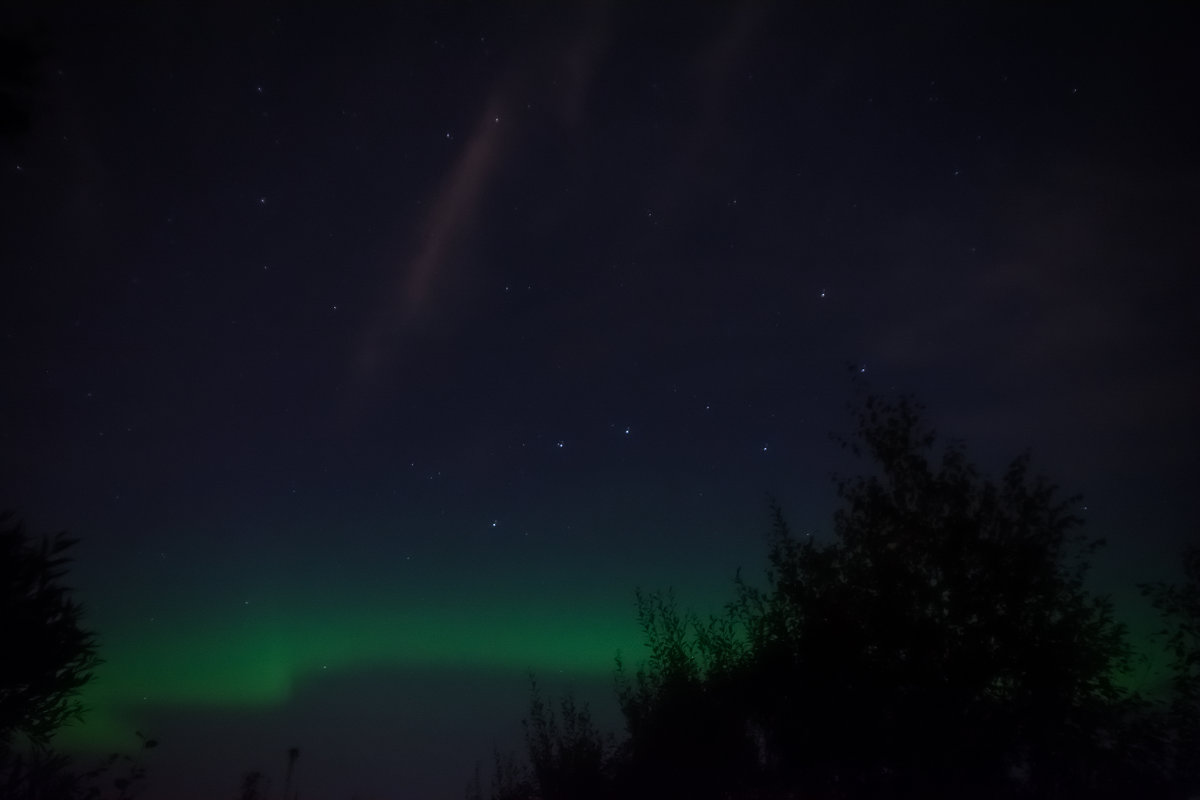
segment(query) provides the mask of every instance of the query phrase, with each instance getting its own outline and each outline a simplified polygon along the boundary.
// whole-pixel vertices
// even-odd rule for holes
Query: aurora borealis
[[[1152,625],[1132,585],[1170,575],[1197,518],[1197,207],[1190,53],[1180,9],[972,4],[971,9],[778,3],[650,4],[591,2],[544,6],[410,3],[384,8],[40,4],[4,10],[0,30],[31,57],[6,66],[0,181],[0,259],[6,299],[0,325],[0,500],[37,532],[65,529],[81,540],[70,577],[106,660],[84,697],[90,713],[58,741],[89,756],[135,745],[139,729],[163,742],[148,759],[147,800],[233,798],[245,770],[262,769],[278,788],[287,747],[301,748],[296,781],[303,798],[459,798],[477,762],[489,767],[494,747],[519,747],[530,670],[550,693],[571,688],[614,730],[620,724],[611,690],[615,653],[634,666],[641,654],[633,591],[673,587],[684,607],[719,610],[737,570],[753,581],[764,565],[768,492],[779,499],[794,529],[827,535],[836,500],[831,478],[858,465],[829,435],[847,433],[845,406],[863,389],[916,393],[933,423],[991,471],[1028,446],[1037,468],[1078,493],[1088,532],[1110,540],[1093,573],[1141,644]]]

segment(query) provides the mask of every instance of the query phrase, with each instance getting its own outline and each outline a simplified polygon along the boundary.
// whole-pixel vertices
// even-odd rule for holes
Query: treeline
[[[620,738],[598,732],[587,709],[568,698],[550,704],[535,691],[525,720],[525,757],[497,756],[485,793],[494,800],[841,798],[1186,798],[1200,796],[1200,547],[1183,552],[1183,583],[1139,586],[1163,618],[1161,641],[1170,659],[1166,693],[1147,697],[1127,682],[1135,657],[1109,600],[1084,586],[1090,560],[1101,543],[1083,535],[1077,500],[1031,472],[1027,456],[1016,458],[998,481],[979,474],[959,444],[940,446],[913,402],[869,399],[860,410],[857,433],[846,445],[872,464],[867,474],[840,480],[831,542],[794,535],[774,506],[768,564],[760,586],[738,578],[725,612],[705,620],[679,610],[669,593],[638,593],[637,609],[649,657],[634,670],[617,661],[616,689],[626,728]],[[78,694],[99,662],[96,641],[64,582],[73,542],[63,536],[30,538],[11,516],[0,517],[0,796],[8,800],[130,800],[145,783],[140,758],[115,755],[88,770],[55,751],[52,738],[62,724],[81,715]],[[265,794],[262,777],[250,773],[241,787],[244,798]],[[484,779],[477,775],[467,796],[482,800]],[[299,751],[288,750],[289,773]]]
[[[588,712],[569,697],[553,708],[535,690],[525,723],[526,758],[498,755],[486,789],[478,773],[466,792],[470,800],[599,800],[603,798],[1180,798],[1200,796],[1200,548],[1184,552],[1184,585],[1141,585],[1162,616],[1171,672],[1168,696],[1146,696],[1126,684],[1135,657],[1109,600],[1084,587],[1090,558],[1102,543],[1082,535],[1077,499],[1030,472],[1028,456],[1016,458],[997,482],[980,475],[959,444],[939,445],[914,402],[872,399],[859,410],[857,434],[847,446],[871,462],[869,474],[840,481],[831,543],[793,535],[776,506],[764,587],[739,579],[725,613],[704,620],[679,611],[669,593],[638,593],[637,609],[650,657],[633,673],[619,661],[615,680],[626,731],[621,739],[598,732]]]

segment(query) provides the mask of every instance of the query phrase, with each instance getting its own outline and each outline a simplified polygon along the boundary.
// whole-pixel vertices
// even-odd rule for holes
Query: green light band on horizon
[[[206,623],[141,642],[125,635],[104,651],[106,660],[81,698],[90,711],[82,724],[64,730],[61,741],[84,750],[106,749],[129,741],[141,707],[259,707],[286,704],[303,683],[356,668],[449,668],[518,674],[530,670],[594,678],[612,675],[617,650],[629,654],[641,646],[635,619],[623,607],[610,616],[575,611],[567,598],[554,610],[504,607],[472,611],[465,607],[434,614],[347,607],[318,614],[271,614],[224,627]]]

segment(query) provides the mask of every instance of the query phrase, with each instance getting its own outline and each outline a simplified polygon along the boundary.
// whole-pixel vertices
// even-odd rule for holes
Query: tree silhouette
[[[70,597],[70,589],[61,582],[71,561],[67,553],[76,541],[61,534],[31,542],[9,513],[0,517],[0,642],[7,654],[0,660],[0,750],[8,751],[20,735],[36,746],[46,746],[63,723],[81,717],[82,709],[77,694],[92,677],[92,671],[99,663],[94,634],[82,626],[82,608]]]
[[[831,541],[792,536],[780,509],[772,502],[772,531],[764,586],[737,577],[735,598],[723,614],[705,621],[678,611],[670,594],[638,593],[638,612],[650,658],[630,677],[618,658],[617,690],[629,737],[610,758],[611,798],[962,798],[1186,797],[1196,786],[1192,757],[1200,740],[1200,556],[1189,555],[1187,586],[1146,589],[1174,625],[1169,641],[1176,654],[1176,698],[1167,715],[1119,681],[1130,668],[1131,651],[1108,597],[1094,595],[1084,586],[1090,558],[1103,543],[1082,534],[1077,500],[1031,472],[1028,454],[1015,458],[996,481],[978,472],[959,442],[940,445],[914,400],[868,397],[857,410],[855,434],[845,445],[869,465],[861,476],[840,479]],[[543,797],[528,782],[521,797]],[[531,748],[532,762],[554,748]]]
[[[1171,779],[1171,784],[1179,797],[1188,797],[1200,794],[1200,547],[1186,548],[1182,556],[1184,582],[1180,587],[1163,583],[1142,584],[1139,588],[1161,614],[1166,626],[1161,632],[1171,658],[1170,696],[1161,733],[1163,739],[1165,768]]]
[[[157,741],[137,731],[136,735],[142,744],[137,755],[114,753],[107,756],[92,768],[85,771],[70,757],[49,747],[36,746],[19,750],[15,749],[0,754],[0,796],[6,800],[134,800],[145,786],[147,772],[141,757],[158,745]]]
[[[489,796],[491,800],[533,800],[539,796],[527,763],[523,763],[514,753],[502,753],[497,749],[494,753],[494,763]],[[475,776],[468,786],[465,800],[483,800],[483,795],[479,769],[477,764]]]
[[[593,723],[588,705],[579,705],[569,693],[562,698],[557,712],[543,699],[535,679],[531,678],[531,697],[528,715],[522,722],[525,733],[527,764],[522,764],[513,756],[496,753],[490,796],[492,800],[598,800],[614,796],[616,753],[613,738],[602,735]],[[478,773],[468,786],[467,800],[482,800],[482,787]]]
[[[1014,459],[998,483],[982,477],[956,442],[940,448],[913,401],[868,398],[858,414],[858,430],[848,447],[873,462],[874,472],[837,483],[841,505],[834,517],[834,541],[823,545],[793,538],[777,508],[766,591],[741,584],[736,615],[748,632],[750,657],[744,666],[752,716],[764,729],[771,761],[780,765],[776,779],[812,792],[870,796],[1071,796],[1101,793],[1150,779],[1128,755],[1132,735],[1127,721],[1146,709],[1140,698],[1123,693],[1115,679],[1128,668],[1130,651],[1107,598],[1091,596],[1083,586],[1089,557],[1102,544],[1078,534],[1077,498],[1061,498],[1056,486],[1030,474],[1027,455]]]
[[[0,796],[8,800],[131,800],[142,790],[147,775],[141,758],[159,743],[136,730],[141,745],[137,755],[112,753],[90,770],[83,769],[72,758],[53,749],[53,735],[68,721],[81,719],[84,710],[77,696],[100,662],[94,633],[82,627],[82,610],[62,581],[72,560],[67,554],[77,541],[61,533],[31,541],[11,514],[0,514],[0,646],[5,654],[0,658]]]
[[[613,778],[611,771],[614,744],[600,733],[594,724],[588,706],[577,704],[570,694],[561,699],[557,715],[543,700],[534,681],[529,715],[525,722],[526,745],[539,797],[543,800],[592,800],[608,796]]]
[[[28,134],[34,114],[37,92],[41,78],[41,63],[49,50],[47,32],[44,25],[28,25],[22,26],[18,24],[0,32],[0,141],[15,141]]]
[[[295,764],[299,755],[299,749],[294,746],[287,749],[287,765],[285,774],[283,800],[289,800],[289,795],[295,800],[295,796],[291,790]]]
[[[753,740],[748,736],[745,697],[739,684],[739,666],[747,655],[728,618],[715,618],[704,624],[691,615],[681,615],[671,594],[637,592],[638,617],[651,657],[631,678],[618,657],[617,694],[630,738],[622,752],[625,760],[620,771],[625,792],[631,796],[725,797],[754,783],[758,754]]]
[[[268,793],[266,786],[267,782],[262,772],[255,770],[251,770],[243,774],[240,792],[238,796],[238,800],[264,800]]]
[[[105,797],[114,800],[133,800],[144,788],[146,780],[146,769],[141,759],[147,752],[159,746],[157,740],[148,737],[140,731],[134,731],[141,744],[139,755],[115,753],[110,755],[97,767],[81,775],[74,794],[61,796],[86,800],[100,800]],[[51,800],[49,795],[42,794],[37,796],[43,800]],[[113,791],[107,791],[106,783]]]

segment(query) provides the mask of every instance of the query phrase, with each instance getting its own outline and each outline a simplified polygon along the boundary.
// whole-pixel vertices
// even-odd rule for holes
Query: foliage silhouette
[[[672,594],[637,592],[638,617],[651,657],[630,679],[619,657],[617,664],[617,692],[629,736],[622,773],[626,790],[638,792],[638,796],[654,796],[725,797],[738,788],[745,788],[749,777],[755,773],[759,756],[755,742],[749,737],[740,682],[740,665],[747,656],[728,619],[715,618],[703,624],[693,617],[679,614]]]
[[[146,769],[141,760],[141,756],[158,746],[157,740],[147,737],[140,730],[134,733],[141,743],[139,756],[115,753],[108,756],[99,766],[84,774],[81,784],[83,800],[100,800],[105,797],[114,800],[132,800],[145,788],[146,778]],[[102,788],[104,783],[108,783],[116,793],[109,793]],[[117,771],[117,766],[121,767],[121,771]]]
[[[111,754],[90,770],[83,770],[74,760],[53,748],[53,737],[60,728],[72,720],[81,720],[84,709],[77,697],[100,662],[95,635],[82,626],[82,609],[62,582],[72,560],[68,554],[77,541],[61,533],[31,541],[20,524],[8,513],[0,515],[0,644],[6,653],[0,660],[0,796],[9,800],[130,800],[144,787],[146,772],[140,756],[157,746],[157,741],[135,732],[141,743],[140,755]]]
[[[71,757],[45,746],[35,746],[23,749],[12,749],[0,755],[0,796],[7,800],[134,800],[145,787],[147,773],[141,757],[147,752],[159,744],[138,731],[136,735],[141,742],[140,752],[137,756],[118,753],[110,754],[90,770],[82,770]]]
[[[1200,794],[1200,547],[1193,546],[1184,550],[1181,557],[1184,581],[1180,587],[1163,583],[1140,584],[1139,588],[1161,614],[1166,627],[1160,633],[1172,658],[1169,700],[1160,733],[1163,743],[1163,766],[1177,795],[1181,797]]]
[[[1103,542],[1082,536],[1077,500],[1031,472],[1028,454],[1013,459],[998,481],[982,476],[956,441],[940,446],[914,400],[868,397],[857,410],[855,436],[845,445],[871,465],[862,476],[839,479],[832,541],[793,537],[778,506],[771,503],[772,531],[764,587],[736,577],[735,598],[722,615],[706,620],[679,613],[670,594],[638,592],[637,609],[650,657],[631,677],[618,657],[617,693],[628,731],[603,770],[610,797],[769,798],[962,798],[1185,797],[1199,789],[1194,768],[1200,662],[1200,557],[1189,555],[1187,586],[1146,588],[1173,625],[1170,641],[1176,655],[1176,699],[1167,713],[1120,682],[1132,659],[1124,627],[1114,620],[1112,603],[1084,587],[1089,560]],[[529,762],[544,765],[493,799],[548,797],[536,776],[567,767],[557,750],[534,737]],[[542,706],[535,693],[531,717],[536,731]]]
[[[0,17],[0,147],[13,146],[20,148],[29,135],[46,99],[47,60],[57,55],[52,25],[36,4],[26,4],[24,9],[17,4],[10,3],[5,6]]]
[[[981,476],[956,442],[937,451],[935,434],[922,425],[919,406],[907,398],[891,403],[871,396],[859,410],[857,434],[848,447],[874,464],[874,473],[840,480],[832,544],[793,539],[777,507],[766,591],[741,583],[734,615],[747,629],[750,655],[742,679],[750,693],[747,709],[764,730],[773,781],[811,793],[857,796],[1077,796],[1145,786],[1152,777],[1125,755],[1132,733],[1127,721],[1146,712],[1144,700],[1121,690],[1115,679],[1129,667],[1130,650],[1107,597],[1092,597],[1083,586],[1089,558],[1102,543],[1078,534],[1077,498],[1060,498],[1058,488],[1030,474],[1027,454],[1014,459],[997,484]]]
[[[25,750],[10,749],[0,754],[0,795],[8,800],[73,800],[81,795],[82,780],[68,756],[46,748],[29,748]]]
[[[602,735],[596,727],[587,706],[577,704],[570,694],[562,698],[557,712],[543,700],[535,678],[531,677],[531,697],[528,715],[522,722],[525,734],[527,764],[522,764],[513,756],[496,753],[490,796],[494,800],[596,800],[614,796],[615,782],[616,747],[612,737]],[[467,791],[467,800],[483,800],[478,770]]]
[[[530,800],[538,796],[528,765],[521,761],[514,753],[503,753],[497,749],[494,753],[494,761],[489,796],[490,800]],[[466,794],[466,800],[483,800],[480,771],[477,763],[474,779],[469,783]]]
[[[27,134],[30,128],[35,104],[35,96],[40,77],[39,68],[45,49],[44,37],[40,31],[0,32],[0,139],[15,140]]]
[[[289,800],[289,794],[293,800],[295,800],[296,794],[292,792],[292,782],[294,773],[295,765],[299,755],[299,747],[292,746],[287,749],[287,764],[285,774],[283,796],[283,800]]]
[[[244,772],[238,800],[264,800],[269,794],[269,784],[262,772],[255,770]]]
[[[83,709],[77,698],[81,689],[92,677],[92,670],[100,663],[94,634],[82,626],[82,608],[70,597],[70,589],[61,583],[71,561],[67,551],[77,542],[61,533],[32,543],[25,535],[21,526],[8,513],[0,517],[0,640],[7,654],[0,662],[0,749],[7,750],[19,736],[40,747],[48,744],[56,731],[68,721],[81,718]]]

